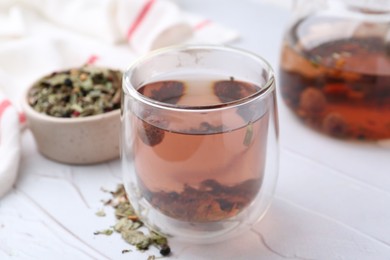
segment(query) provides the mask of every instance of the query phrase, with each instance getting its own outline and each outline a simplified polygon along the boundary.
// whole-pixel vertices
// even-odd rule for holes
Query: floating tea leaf
[[[247,125],[247,130],[245,135],[243,144],[246,146],[249,146],[251,142],[253,135],[253,127],[252,123],[251,123]]]

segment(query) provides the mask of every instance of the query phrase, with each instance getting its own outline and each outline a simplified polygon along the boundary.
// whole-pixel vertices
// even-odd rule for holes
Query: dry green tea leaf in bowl
[[[105,68],[89,66],[84,67],[56,72],[44,77],[33,85],[28,94],[28,103],[35,110],[41,113],[56,117],[72,118],[77,117],[83,117],[100,114],[118,109],[120,108],[121,96],[121,82],[122,72]]]

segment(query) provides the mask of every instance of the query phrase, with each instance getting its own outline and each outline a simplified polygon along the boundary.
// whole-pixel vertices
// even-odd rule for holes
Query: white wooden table
[[[339,141],[318,134],[300,124],[279,100],[281,139],[281,149],[280,174],[274,202],[265,218],[251,230],[236,239],[218,244],[203,246],[176,243],[170,244],[173,251],[172,259],[335,259],[390,259],[390,149],[371,144]],[[53,162],[39,155],[31,133],[26,131],[23,136],[23,152],[19,178],[14,188],[7,197],[0,200],[0,259],[145,259],[152,254],[159,255],[157,249],[142,253],[135,250],[126,254],[122,254],[123,249],[131,248],[116,233],[109,237],[93,235],[94,231],[107,228],[114,223],[114,217],[110,208],[105,208],[107,217],[98,217],[94,214],[103,207],[101,201],[110,197],[107,193],[103,193],[100,188],[114,189],[121,180],[121,172],[119,160],[95,166],[71,166]],[[240,31],[242,39],[234,45],[259,53],[271,62],[276,70],[277,65],[282,33],[289,17],[288,10],[254,1],[216,0],[177,0],[183,8],[203,15]]]

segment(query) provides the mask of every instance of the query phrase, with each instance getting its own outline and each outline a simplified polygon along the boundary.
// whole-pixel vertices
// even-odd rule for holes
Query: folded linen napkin
[[[127,41],[135,53],[144,53],[153,49],[173,44],[191,41],[196,32],[194,25],[202,22],[203,18],[189,15],[182,11],[172,2],[168,0],[52,0],[14,0],[0,3],[0,11],[3,10],[3,14],[0,13],[0,21],[7,22],[6,30],[0,30],[0,35],[19,36],[32,24],[23,14],[27,11],[33,12],[49,22],[82,34],[92,36],[109,43],[119,43]],[[213,30],[201,37],[203,42],[209,42],[208,37],[215,35],[223,36],[217,43],[223,43],[234,39],[238,36],[236,32],[220,26],[216,27],[209,27]],[[199,43],[199,35],[196,39]]]
[[[15,181],[17,176],[18,166],[20,158],[20,141],[19,134],[20,136],[19,127],[20,127],[19,120],[19,115],[16,109],[12,105],[10,101],[0,92],[0,156],[1,160],[0,167],[0,198],[9,191]]]
[[[0,117],[0,197],[10,189],[15,181],[20,157],[20,124],[18,117],[17,106],[24,90],[40,77],[51,72],[71,67],[77,67],[87,63],[93,63],[97,65],[124,70],[138,55],[159,47],[183,42],[210,43],[225,43],[236,38],[238,34],[233,30],[229,29],[201,17],[186,13],[179,9],[174,3],[167,0],[15,0],[1,0],[0,5],[0,93]]]

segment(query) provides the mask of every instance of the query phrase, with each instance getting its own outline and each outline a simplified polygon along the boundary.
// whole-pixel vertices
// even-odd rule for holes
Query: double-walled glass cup
[[[161,234],[184,241],[199,243],[207,243],[221,241],[248,229],[264,215],[271,202],[277,178],[278,166],[278,127],[274,75],[269,64],[259,56],[240,50],[228,47],[203,45],[174,47],[158,50],[136,61],[124,74],[123,86],[121,155],[123,167],[124,182],[129,200],[144,223]]]

